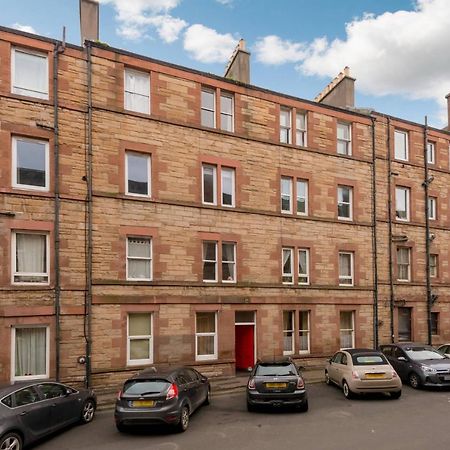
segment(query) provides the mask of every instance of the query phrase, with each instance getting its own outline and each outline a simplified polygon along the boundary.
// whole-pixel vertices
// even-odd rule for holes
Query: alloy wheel
[[[86,401],[83,407],[82,414],[82,420],[84,423],[88,423],[92,421],[95,413],[95,408],[94,404],[91,400],[87,400],[89,401]]]
[[[22,443],[20,438],[17,434],[10,433],[3,437],[0,441],[0,450],[21,450],[22,448]]]
[[[184,406],[181,411],[179,427],[179,431],[183,432],[186,431],[189,425],[189,411],[187,406]]]
[[[411,387],[415,389],[418,389],[420,386],[420,382],[419,378],[416,373],[411,373],[409,376],[409,382]]]

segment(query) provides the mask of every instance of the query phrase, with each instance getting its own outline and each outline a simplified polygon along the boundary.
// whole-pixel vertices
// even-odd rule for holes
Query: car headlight
[[[423,365],[424,366],[421,366],[423,371],[427,373],[436,373],[436,369],[435,369],[432,367],[427,366]]]

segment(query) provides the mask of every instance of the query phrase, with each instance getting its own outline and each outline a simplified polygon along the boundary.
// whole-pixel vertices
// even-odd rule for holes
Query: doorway
[[[248,370],[249,367],[253,367],[255,360],[255,313],[252,311],[236,311],[235,316],[235,358],[236,370]]]
[[[398,307],[398,341],[411,341],[412,339],[411,312],[412,308],[406,307]]]

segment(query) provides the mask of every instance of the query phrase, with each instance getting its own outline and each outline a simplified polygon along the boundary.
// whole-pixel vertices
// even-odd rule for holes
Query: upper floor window
[[[339,252],[339,285],[346,286],[354,286],[354,256],[352,252]]]
[[[150,238],[129,237],[127,240],[127,280],[144,281],[152,281],[152,243]]]
[[[405,187],[397,186],[396,189],[396,220],[406,221],[410,221],[410,210],[409,206],[410,200],[410,189]]]
[[[203,282],[216,282],[220,279],[223,283],[235,283],[237,279],[236,268],[236,242],[203,241],[203,255],[202,259],[203,267]],[[218,257],[218,247],[220,243],[221,255],[220,275],[219,276]]]
[[[411,257],[411,249],[406,247],[398,247],[397,250],[397,277],[398,281],[410,281],[411,277],[411,267],[410,263]]]
[[[428,197],[428,216],[430,220],[436,220],[437,218],[437,198],[435,197]]]
[[[35,283],[48,284],[49,280],[49,238],[48,234],[15,231],[12,235],[13,275],[13,283],[28,284]]]
[[[12,142],[12,186],[17,188],[47,191],[49,190],[49,145],[47,141],[42,141],[20,137],[13,137]]]
[[[297,179],[297,186],[296,184],[297,190],[296,194],[297,200],[297,214],[302,215],[308,215],[308,180]]]
[[[126,194],[131,195],[142,196],[151,197],[151,159],[150,155],[143,154],[132,152],[126,152],[125,173],[126,171]]]
[[[229,242],[222,242],[222,282],[232,282],[230,283],[236,282],[236,244]]]
[[[12,72],[11,76],[12,82],[12,93],[33,97],[44,99],[49,99],[49,86],[48,59],[47,55],[22,49],[14,48],[12,51],[11,64]]]
[[[280,143],[291,144],[292,142],[291,129],[292,127],[291,110],[287,108],[280,108]]]
[[[293,248],[282,248],[282,280],[283,284],[293,284]]]
[[[195,342],[196,356],[196,360],[206,360],[217,359],[217,312],[197,312],[196,315]]]
[[[298,284],[307,285],[309,284],[309,249],[299,249],[298,252]]]
[[[283,355],[289,355],[294,353],[294,319],[295,311],[283,311]]]
[[[292,178],[288,177],[281,177],[281,213],[292,213],[292,193],[293,187],[292,182]]]
[[[433,142],[428,142],[427,145],[427,163],[430,164],[435,164],[436,161],[435,156],[435,143]]]
[[[202,201],[204,204],[217,205],[217,198],[220,197],[221,205],[227,207],[235,207],[235,168],[225,167],[208,164],[202,164]],[[217,192],[218,188],[217,179],[219,171],[220,187],[220,193]]]
[[[438,255],[436,254],[430,254],[429,264],[430,272],[430,277],[436,278],[438,275]]]
[[[210,89],[203,88],[201,92],[201,125],[206,127],[215,128],[216,121],[215,118],[215,91]]]
[[[221,167],[221,196],[222,206],[226,206],[233,207],[235,206],[235,168]]]
[[[226,93],[221,93],[220,100],[221,127],[222,130],[232,132],[234,131],[234,98],[232,94]]]
[[[346,186],[338,186],[338,219],[351,220],[353,211],[352,210],[353,191],[352,187]]]
[[[134,365],[151,364],[153,361],[153,344],[152,321],[152,313],[128,313],[127,340],[127,365]]]
[[[150,114],[150,76],[148,73],[130,69],[125,69],[124,78],[125,78],[124,99],[125,110],[133,111],[146,114]]]
[[[431,312],[431,334],[434,335],[439,335],[439,312]],[[448,352],[448,348],[447,346],[447,350]]]
[[[338,122],[337,125],[337,153],[343,155],[352,155],[351,140],[351,125],[346,123],[342,123]]]
[[[218,273],[217,262],[217,241],[204,241],[203,244],[203,282],[217,282],[218,278],[217,271]]]
[[[395,130],[394,137],[394,149],[395,159],[406,161],[408,161],[409,156],[408,153],[408,133],[403,131]]]
[[[307,117],[306,113],[297,113],[296,116],[296,145],[306,147],[307,145]]]

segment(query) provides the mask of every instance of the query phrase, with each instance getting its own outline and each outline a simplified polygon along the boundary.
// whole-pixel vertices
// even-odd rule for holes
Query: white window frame
[[[289,285],[295,284],[294,283],[294,249],[290,247],[283,247],[282,250],[281,256],[282,272],[282,284]],[[285,251],[289,251],[290,253],[291,267],[291,271],[290,273],[284,272],[284,255]],[[285,278],[286,277],[290,277],[292,281],[284,281],[283,278]]]
[[[299,248],[298,251],[298,284],[301,285],[309,285],[310,283],[310,250],[307,248]],[[306,273],[301,274],[300,271],[300,254],[301,252],[305,252],[306,256]],[[307,281],[305,282],[300,280],[301,277],[306,277]]]
[[[206,205],[212,205],[216,206],[217,204],[217,173],[218,169],[216,165],[206,163],[202,163],[202,203]],[[204,181],[205,177],[205,169],[206,167],[214,169],[213,170],[213,202],[209,202],[205,201]]]
[[[223,166],[222,168],[221,166],[221,191],[220,195],[221,201],[221,206],[228,208],[234,208],[235,206],[235,189],[236,169],[231,167],[227,167]],[[224,181],[223,173],[225,172],[230,172],[232,175],[231,179],[232,181],[232,201],[231,205],[224,204],[223,201],[223,184],[224,186],[223,179]],[[203,187],[203,182],[202,185]]]
[[[11,381],[16,381],[45,379],[49,378],[50,374],[50,329],[48,325],[15,325],[11,327]],[[34,329],[39,328],[46,328],[46,363],[45,361],[46,373],[39,375],[17,376],[15,375],[16,357],[16,329],[30,328]]]
[[[195,360],[197,361],[216,360],[218,357],[218,335],[217,331],[218,323],[218,316],[217,311],[196,311],[195,320]],[[197,313],[209,313],[214,314],[215,322],[215,331],[213,332],[201,333],[197,332]],[[198,355],[198,337],[209,337],[214,336],[214,354],[210,355]]]
[[[310,323],[311,315],[311,311],[307,310],[302,310],[298,311],[299,318],[298,316],[299,329],[299,354],[310,354],[311,350],[311,327]],[[307,350],[303,350],[302,351],[300,341],[301,343],[300,334],[305,332],[307,336],[308,348]],[[300,319],[300,314],[306,314],[307,316],[307,324],[308,328],[306,329],[301,328],[302,324],[301,320]]]
[[[226,241],[222,241],[221,243],[222,247],[221,266],[221,275],[223,279],[223,265],[224,263],[228,264],[232,263],[233,265],[233,279],[231,280],[223,280],[222,278],[222,283],[231,284],[236,283],[237,281],[237,272],[236,267],[237,269],[236,252],[236,243],[234,242]],[[233,245],[233,261],[225,261],[224,258],[223,246],[224,244],[231,245],[229,244]]]
[[[339,325],[340,329],[340,336],[342,331],[346,332],[350,331],[351,333],[352,343],[352,347],[350,348],[355,348],[355,311],[340,311],[340,313],[338,314],[345,313],[351,313],[352,324],[352,328],[342,328],[341,321],[341,316]],[[340,345],[340,350],[344,350],[342,349],[347,348],[349,347],[341,347]],[[341,335],[340,337],[340,342],[341,340]]]
[[[410,282],[411,280],[411,248],[409,247],[397,247],[397,252],[396,257],[397,255],[397,262],[396,260],[397,266],[397,281],[404,282]],[[407,279],[400,278],[400,274],[399,265],[400,267],[399,258],[399,253],[400,249],[402,249],[407,250],[408,258],[407,269],[408,267],[407,274]],[[402,263],[402,265],[406,265],[404,264]]]
[[[147,198],[151,198],[152,193],[151,178],[152,180],[151,174],[151,170],[152,164],[151,160],[151,156],[152,155],[133,151],[125,151],[125,194],[131,196],[142,197]],[[133,154],[147,159],[147,176],[148,194],[142,194],[129,192],[128,187],[128,155],[130,155]]]
[[[429,263],[430,271],[430,277],[433,278],[438,278],[438,273],[439,255],[437,254],[430,254],[430,259]],[[434,259],[434,266],[432,263],[432,259]]]
[[[408,161],[409,159],[409,139],[408,132],[400,130],[394,130],[394,158],[397,160],[404,161]],[[398,135],[402,135],[404,139],[405,148],[404,149],[404,155],[399,154],[400,151],[403,151],[403,149],[398,149],[396,145],[396,136]]]
[[[130,68],[124,68],[124,108],[125,110],[139,113],[144,114],[151,114],[151,97],[150,99],[151,92],[150,77],[150,73]],[[128,91],[126,86],[127,82],[127,73],[133,74],[146,79],[147,85],[147,95],[146,95],[131,91]],[[147,105],[146,111],[142,111],[134,109],[130,109],[126,107],[126,100],[127,94],[147,98],[146,106]]]
[[[409,222],[410,220],[410,188],[402,186],[396,186],[395,189],[395,217],[397,221],[405,222]],[[405,192],[406,218],[402,218],[398,217],[397,210],[398,212],[397,205],[397,199],[399,191]]]
[[[337,122],[336,133],[336,135],[337,143],[341,142],[345,143],[345,146],[346,152],[343,153],[339,151],[339,147],[337,144],[337,154],[343,155],[346,156],[351,156],[352,154],[352,128],[350,123],[342,122]],[[348,131],[348,139],[338,137],[338,132],[339,126],[346,127]]]
[[[309,181],[304,179],[297,179],[296,182],[296,209],[297,215],[306,216],[308,216],[309,208],[308,195],[309,197]],[[299,196],[299,188],[298,190],[299,183],[303,183],[305,186],[305,195],[304,199],[305,203],[305,212],[299,212],[298,207],[298,200],[303,198]]]
[[[296,115],[296,145],[298,146],[307,147],[307,128],[308,124],[307,119],[307,113],[305,112],[297,112]],[[298,118],[301,116],[302,116],[304,117],[305,127],[304,129],[300,127],[299,126],[299,122]],[[303,136],[303,144],[299,144],[299,136]]]
[[[49,98],[49,69],[48,54],[43,53],[26,49],[14,47],[11,52],[11,92],[14,94],[30,97],[48,100]],[[46,92],[32,91],[28,89],[15,86],[16,64],[16,52],[22,53],[38,57],[45,59],[46,63],[45,67],[46,77]],[[29,92],[27,93],[19,92],[24,90]],[[34,95],[30,95],[30,91],[34,93]]]
[[[283,355],[293,355],[295,352],[295,311],[293,310],[283,310]],[[285,329],[284,324],[284,315],[285,313],[289,313],[292,325],[292,329]],[[291,333],[291,342],[292,342],[290,350],[284,350],[284,340],[288,333]]]
[[[429,220],[437,220],[437,197],[429,196],[428,199],[428,216]]]
[[[292,177],[290,177],[282,176],[280,182],[280,191],[281,213],[284,214],[292,214],[293,212],[293,181]],[[287,210],[283,209],[283,196],[285,195],[283,192],[283,180],[285,180],[289,181],[289,210]]]
[[[339,276],[339,286],[345,286],[349,287],[354,286],[354,254],[353,252],[343,251],[339,251],[338,259],[340,260],[341,255],[350,255],[350,266],[351,272],[350,276],[347,276],[341,275],[340,270],[340,264],[338,264]],[[350,280],[350,283],[345,283],[341,282],[344,280]]]
[[[218,241],[207,240],[203,240],[202,243],[202,281],[205,283],[217,283],[218,281]],[[215,279],[213,280],[205,280],[203,277],[203,273],[204,263],[207,262],[213,262],[215,265]],[[213,243],[215,246],[215,260],[210,260],[204,259],[204,247],[206,243]]]
[[[11,239],[11,265],[12,269],[11,284],[16,285],[50,285],[50,241],[48,232],[14,229],[16,230],[12,230]],[[45,250],[46,252],[46,273],[23,273],[17,272],[17,260],[16,256],[17,252],[17,244],[16,235],[19,234],[35,234],[45,236],[46,240]],[[15,281],[15,276],[36,276],[47,277],[47,281],[37,282],[33,282]]]
[[[126,277],[127,281],[153,281],[153,241],[152,237],[148,236],[127,236],[126,243]],[[141,260],[150,261],[150,274],[149,278],[130,278],[128,269],[129,269],[129,259],[136,260]],[[150,245],[150,257],[141,257],[129,256],[129,239],[134,240],[144,240],[149,241]]]
[[[220,109],[221,122],[220,127],[221,125],[221,130],[229,132],[234,132],[234,97],[233,93],[221,92],[220,97],[221,108]],[[225,97],[232,100],[231,101],[231,114],[222,111],[222,99]],[[231,117],[231,130],[227,130],[227,129],[222,127],[222,115],[228,116]]]
[[[338,212],[338,219],[341,220],[352,221],[353,219],[353,188],[354,187],[350,186],[339,185],[338,188],[337,192]],[[339,199],[339,195],[341,190],[343,190],[344,189],[348,189],[349,193],[349,202],[340,202]],[[339,213],[339,206],[340,204],[349,206],[349,216],[340,216]]]
[[[280,131],[280,143],[287,144],[292,144],[292,111],[290,108],[284,107],[280,107],[280,117],[279,121]],[[281,124],[281,120],[282,114],[284,112],[288,113],[288,126],[284,126]],[[287,131],[286,137],[286,141],[283,140],[282,137],[284,138],[284,133],[281,131],[285,132]]]
[[[203,106],[201,97],[200,100],[201,105],[201,110],[203,110],[208,111],[213,113],[213,126],[211,127],[202,123],[201,122],[201,126],[208,128],[217,128],[216,119],[216,91],[213,89],[205,87],[202,87],[201,91],[209,93],[213,95],[213,108],[212,110],[207,108]],[[200,119],[201,121],[201,116]]]
[[[135,312],[129,311],[127,314],[127,366],[137,366],[149,364],[153,363],[154,354],[153,345],[154,340],[153,339],[154,330],[153,325],[153,313],[149,312]],[[151,335],[136,335],[130,336],[129,329],[130,315],[139,315],[137,314],[148,315],[150,320],[150,327]],[[147,338],[149,342],[149,358],[141,359],[131,359],[131,340],[142,340]]]
[[[430,164],[435,164],[436,162],[435,142],[427,142],[427,163]]]
[[[21,137],[22,136],[12,136],[12,187],[17,189],[32,190],[47,192],[49,191],[50,176],[49,161],[49,142],[44,140]],[[17,141],[22,141],[36,143],[45,145],[45,186],[39,186],[23,184],[18,183],[17,178]]]

